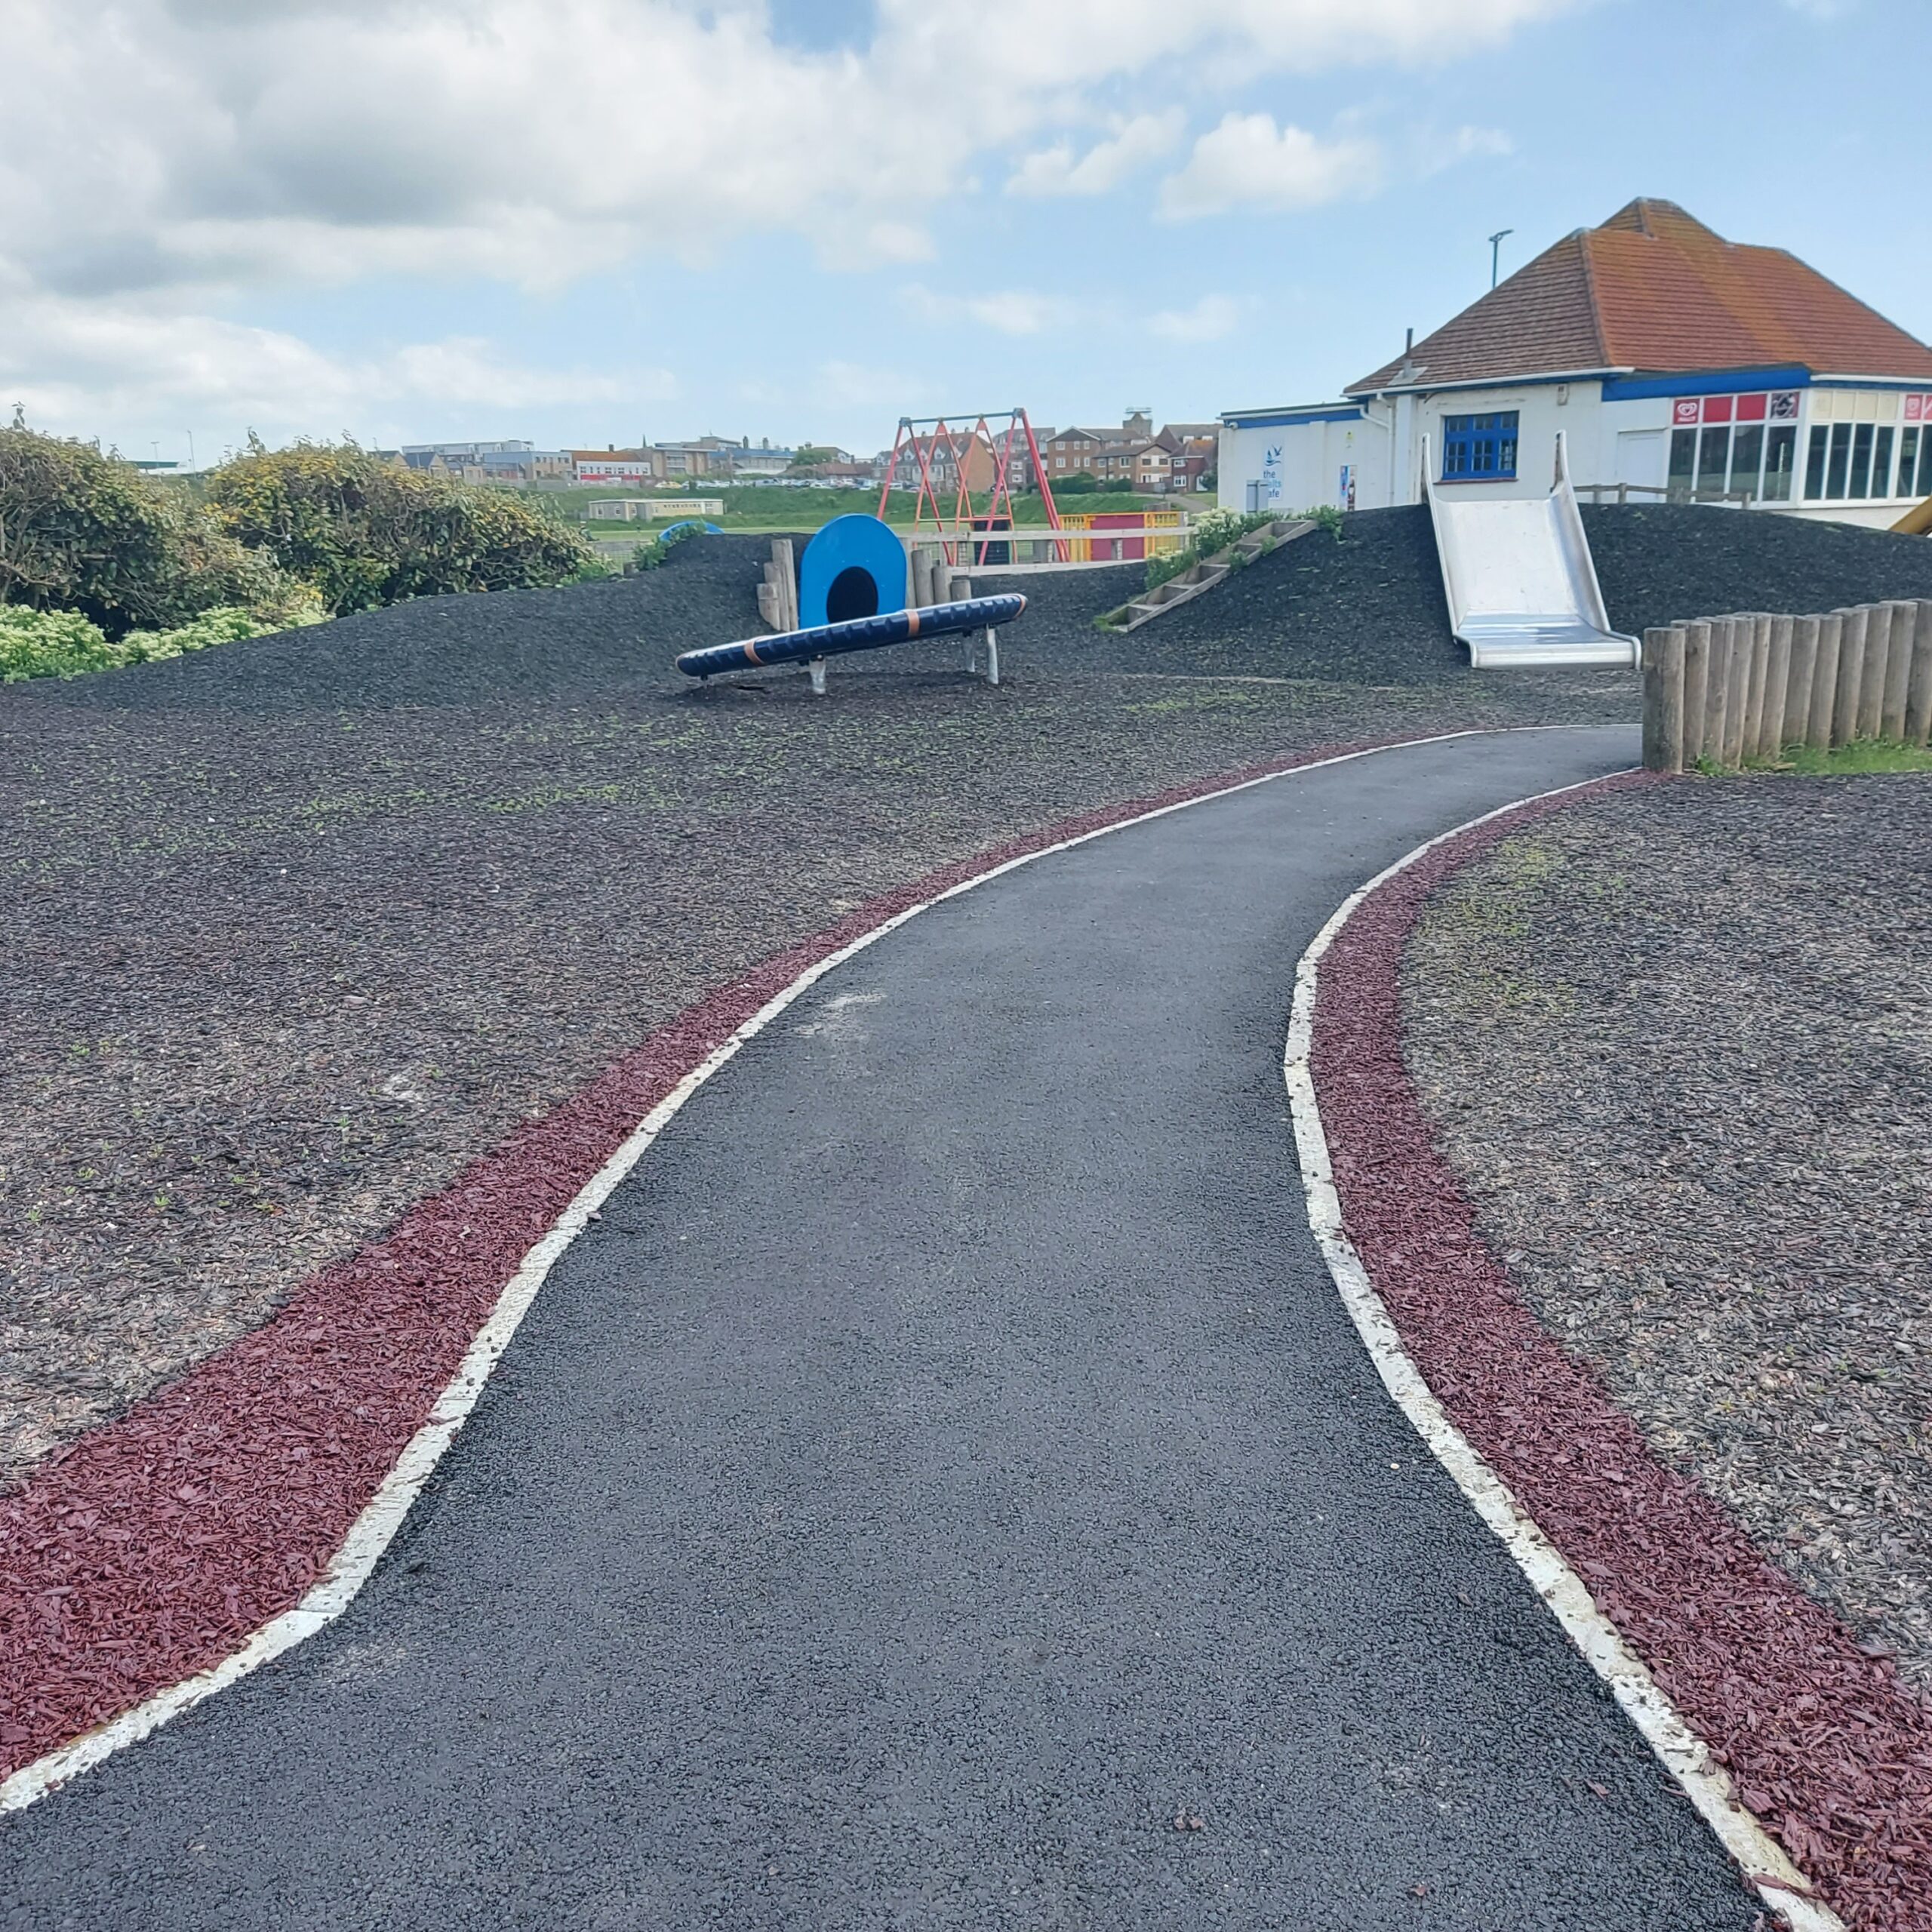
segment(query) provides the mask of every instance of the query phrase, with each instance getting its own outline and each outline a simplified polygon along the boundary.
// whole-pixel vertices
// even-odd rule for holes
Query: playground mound
[[[1932,998],[1932,781],[1908,777],[1778,778],[1645,786],[1581,803],[1511,837],[1438,888],[1408,946],[1403,980],[1407,1064],[1489,1243],[1531,1306],[1643,1429],[1654,1449],[1724,1505],[1765,1551],[1924,1692],[1932,1693],[1932,1054],[1922,1020]]]

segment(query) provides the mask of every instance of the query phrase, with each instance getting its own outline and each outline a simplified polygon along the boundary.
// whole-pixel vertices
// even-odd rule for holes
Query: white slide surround
[[[1564,433],[1558,432],[1552,491],[1544,500],[1454,500],[1435,484],[1428,438],[1422,442],[1423,478],[1438,552],[1453,633],[1469,648],[1472,667],[1638,665],[1640,648],[1635,638],[1612,631],[1568,473]]]

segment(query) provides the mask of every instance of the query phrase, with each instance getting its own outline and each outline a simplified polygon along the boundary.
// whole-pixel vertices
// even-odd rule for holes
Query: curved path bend
[[[1506,801],[1630,764],[1634,733],[1586,730],[1466,738],[1306,771],[1049,856],[930,911],[825,978],[697,1094],[556,1268],[480,1404],[361,1598],[321,1635],[0,1829],[6,1927],[785,1929],[998,1928],[1747,1931],[1758,1909],[1630,1727],[1381,1390],[1307,1229],[1279,1065],[1296,959],[1349,891],[1426,836]]]

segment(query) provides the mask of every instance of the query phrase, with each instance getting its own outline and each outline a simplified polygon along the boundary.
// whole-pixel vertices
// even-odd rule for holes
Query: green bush
[[[595,558],[588,540],[561,521],[543,500],[397,466],[350,444],[302,443],[272,453],[252,438],[248,452],[212,472],[208,499],[224,528],[248,549],[268,552],[283,569],[313,586],[331,613],[365,609],[423,595],[557,585],[570,581]]]
[[[145,478],[129,464],[88,444],[32,432],[20,420],[0,432],[0,605],[78,613],[113,639],[134,628],[177,626],[211,608],[241,605],[271,626],[295,620],[313,595],[283,574],[272,555],[251,553],[180,488]]]
[[[69,676],[125,663],[120,647],[111,642],[100,627],[75,611],[43,611],[20,605],[0,605],[0,683],[45,676]]]

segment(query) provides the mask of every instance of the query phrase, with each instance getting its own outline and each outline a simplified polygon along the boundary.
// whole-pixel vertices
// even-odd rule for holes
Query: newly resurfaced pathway
[[[1307,1232],[1279,1066],[1294,962],[1343,897],[1420,839],[1494,805],[1632,762],[1635,734],[1595,731],[1497,735],[1398,751],[1294,775],[1052,855],[921,916],[823,980],[696,1096],[554,1272],[482,1402],[359,1601],[321,1635],[0,1830],[7,1927],[764,1929],[1379,1928],[1746,1932],[1758,1915],[1714,1842],[1382,1391]]]

